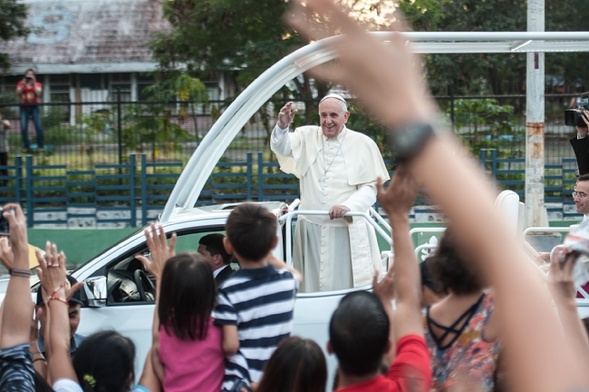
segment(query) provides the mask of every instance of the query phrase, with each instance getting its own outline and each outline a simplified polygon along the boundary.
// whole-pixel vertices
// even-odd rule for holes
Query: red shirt
[[[427,391],[431,390],[432,376],[429,353],[424,337],[417,335],[406,335],[399,339],[397,343],[397,350],[395,358],[386,375],[380,375],[373,379],[365,382],[338,389],[337,392],[398,392],[421,391]]]
[[[34,85],[26,84],[22,80],[17,83],[17,88],[22,88],[21,97],[21,106],[31,106],[39,104],[40,101],[38,97],[35,92],[35,88],[42,89],[42,84],[39,82],[35,82]]]

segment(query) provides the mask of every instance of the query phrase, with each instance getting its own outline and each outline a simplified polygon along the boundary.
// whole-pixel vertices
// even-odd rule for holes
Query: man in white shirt
[[[289,125],[297,112],[290,101],[279,111],[277,124],[273,131],[271,139],[271,149],[277,156],[282,171],[293,174],[300,180],[300,210],[325,210],[329,215],[317,215],[299,216],[295,230],[293,253],[293,264],[303,275],[302,291],[307,292],[342,289],[370,284],[374,270],[380,268],[380,255],[374,229],[361,217],[343,217],[349,211],[367,212],[376,200],[376,181],[379,176],[385,181],[390,178],[379,150],[375,143],[365,135],[346,128],[349,115],[346,101],[339,95],[329,94],[319,102],[320,126],[302,126],[288,133]]]

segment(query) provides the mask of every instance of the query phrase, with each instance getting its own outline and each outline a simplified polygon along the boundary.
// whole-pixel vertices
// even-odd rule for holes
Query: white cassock
[[[300,210],[317,210],[328,211],[333,205],[344,205],[354,212],[367,212],[376,201],[376,180],[379,176],[385,181],[390,178],[379,150],[374,141],[364,134],[344,128],[336,138],[327,140],[319,126],[303,126],[292,132],[275,127],[271,139],[271,149],[277,156],[282,171],[293,174],[300,180]],[[370,283],[375,269],[380,270],[380,254],[374,229],[363,217],[330,220],[327,214],[323,216],[299,216],[295,230],[293,250],[293,264],[303,275],[302,291],[307,292],[334,290],[362,286]]]

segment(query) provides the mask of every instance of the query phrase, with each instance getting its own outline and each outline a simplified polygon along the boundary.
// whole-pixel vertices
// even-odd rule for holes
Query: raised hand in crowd
[[[30,274],[28,256],[28,243],[25,218],[20,205],[14,203],[4,204],[2,211],[2,217],[7,220],[10,230],[8,241],[2,240],[2,262],[9,270],[10,278],[2,306],[2,315],[10,315],[1,318],[0,339],[0,390],[13,390],[32,391],[34,371],[29,354],[29,328],[33,312],[33,305],[30,292]]]
[[[395,12],[396,23],[391,26],[394,31],[388,37],[371,35],[352,17],[344,6],[331,0],[296,0],[287,15],[288,21],[295,30],[311,40],[316,40],[329,36],[343,34],[341,38],[326,43],[326,50],[332,50],[339,60],[328,72],[318,72],[319,76],[349,88],[369,111],[387,125],[394,149],[401,147],[410,175],[419,179],[433,201],[444,212],[456,233],[458,245],[473,256],[472,261],[488,279],[496,293],[497,312],[500,324],[505,326],[504,336],[506,359],[511,389],[519,391],[558,391],[589,387],[589,376],[575,365],[575,357],[557,316],[552,308],[552,299],[537,268],[524,252],[520,241],[512,235],[507,225],[495,211],[494,204],[497,190],[485,176],[478,163],[463,154],[464,148],[450,132],[441,133],[438,118],[441,114],[425,87],[419,56],[412,53],[401,31],[405,31],[400,10]],[[402,145],[414,131],[421,133],[408,145]]]
[[[581,319],[579,317],[576,304],[576,290],[574,276],[575,267],[578,261],[579,253],[575,252],[568,252],[563,246],[557,246],[552,253],[550,267],[547,279],[548,286],[551,292],[570,346],[577,357],[576,364],[581,366],[583,370],[589,368],[589,337]]]
[[[50,360],[48,364],[48,379],[53,380],[67,379],[77,381],[70,353],[70,331],[68,311],[69,305],[67,299],[66,258],[64,253],[58,251],[57,246],[47,241],[45,248],[45,254],[41,254],[40,249],[36,252],[39,263],[37,270],[41,283],[47,316],[49,326],[48,333],[47,355]]]
[[[175,255],[176,234],[172,233],[169,244],[162,226],[151,223],[149,227],[144,230],[147,245],[150,252],[150,256],[149,258],[143,255],[137,255],[136,257],[143,265],[156,279],[158,286],[165,263],[169,258]]]
[[[392,233],[394,257],[394,264],[387,274],[388,279],[392,279],[391,269],[395,275],[395,283],[394,288],[397,304],[396,316],[392,325],[396,342],[403,335],[416,334],[423,335],[420,302],[420,274],[411,237],[409,233],[409,212],[415,201],[418,189],[417,183],[412,179],[405,167],[399,166],[390,182],[389,186],[385,187],[380,179],[377,183],[377,199],[380,205],[387,213],[392,229]],[[375,286],[375,293],[383,300],[385,292]]]

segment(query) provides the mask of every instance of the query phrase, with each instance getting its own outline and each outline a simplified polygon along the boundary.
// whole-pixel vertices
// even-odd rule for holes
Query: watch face
[[[420,150],[435,133],[434,128],[429,124],[417,123],[407,125],[394,131],[391,136],[393,145],[398,160],[407,160],[419,153]]]

